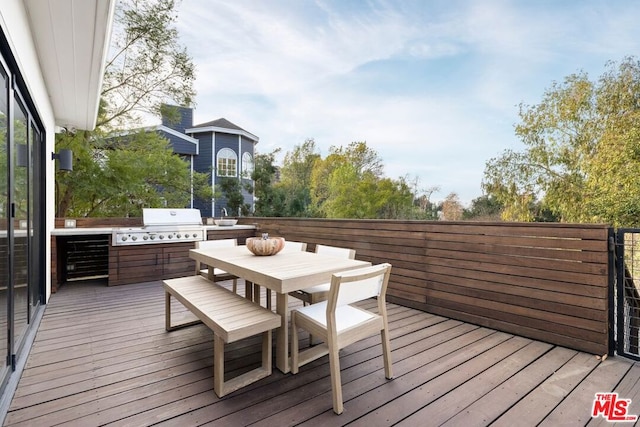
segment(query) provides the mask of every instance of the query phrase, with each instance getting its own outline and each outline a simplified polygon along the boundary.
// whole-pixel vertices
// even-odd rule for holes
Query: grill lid
[[[176,226],[197,225],[201,226],[203,223],[199,209],[186,209],[152,208],[143,209],[143,222],[144,226],[166,226],[171,225]]]

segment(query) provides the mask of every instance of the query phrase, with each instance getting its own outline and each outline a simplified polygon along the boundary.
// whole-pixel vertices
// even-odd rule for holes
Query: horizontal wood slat
[[[609,257],[610,226],[601,224],[511,223],[368,220],[347,220],[292,218],[242,218],[239,223],[258,225],[257,233],[265,232],[291,240],[307,242],[310,251],[318,244],[342,246],[357,249],[356,258],[375,263],[390,262],[393,267],[388,293],[390,301],[457,319],[593,353],[604,354],[609,351],[609,319],[608,302],[611,291]]]
[[[588,262],[596,262],[600,260],[599,253],[606,249],[606,241],[601,242],[576,240],[563,240],[557,239],[552,241],[526,237],[525,238],[481,235],[461,235],[457,234],[439,235],[431,235],[426,247],[432,249],[460,250],[467,252],[478,252],[508,255],[518,255],[542,258],[570,260]],[[541,245],[546,242],[546,246]],[[590,251],[592,247],[594,252]]]

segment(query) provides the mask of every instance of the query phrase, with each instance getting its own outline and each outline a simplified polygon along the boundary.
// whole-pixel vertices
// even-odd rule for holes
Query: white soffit
[[[96,122],[105,65],[108,52],[116,0],[24,0],[40,64],[52,105],[57,125],[88,130],[94,129]]]

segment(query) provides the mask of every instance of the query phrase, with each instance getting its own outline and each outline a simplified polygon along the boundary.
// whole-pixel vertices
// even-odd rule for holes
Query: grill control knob
[[[127,239],[127,236],[122,236],[121,240],[124,241],[128,240]]]
[[[136,241],[137,240],[137,236],[132,236],[132,241]]]
[[[171,235],[170,233],[167,237],[169,238],[167,239],[172,239],[173,237],[172,233]]]
[[[159,235],[160,240],[161,239],[164,239],[164,235]]]
[[[153,240],[155,240],[156,236],[154,235],[150,235],[150,239]]]
[[[197,238],[197,233],[193,233],[192,237],[195,238]]]
[[[149,238],[149,236],[148,235],[144,235],[143,238],[143,240],[148,240]]]
[[[181,238],[182,236],[182,235],[178,233],[176,236],[176,238]]]

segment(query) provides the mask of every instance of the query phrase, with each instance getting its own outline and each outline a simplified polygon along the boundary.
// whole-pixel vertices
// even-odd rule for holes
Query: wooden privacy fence
[[[308,242],[311,251],[317,243],[350,247],[357,250],[356,258],[376,263],[390,262],[393,266],[388,292],[389,301],[423,310],[428,312],[591,353],[602,355],[610,353],[609,296],[613,289],[609,245],[612,229],[606,225],[588,224],[440,222],[381,220],[337,220],[281,218],[243,218],[240,223],[258,225],[257,235],[265,232],[292,240]]]

